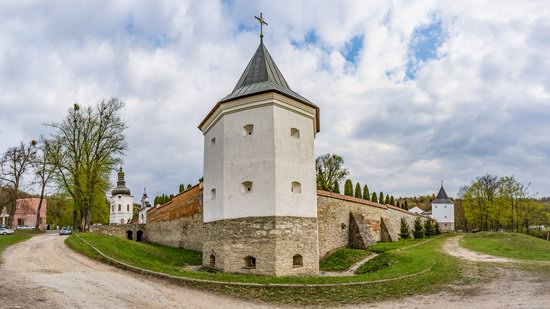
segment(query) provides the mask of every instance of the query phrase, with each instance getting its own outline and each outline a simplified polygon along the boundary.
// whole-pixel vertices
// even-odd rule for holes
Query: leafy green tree
[[[400,232],[399,237],[400,235],[401,239],[406,239],[410,238],[410,229],[408,224],[404,218],[401,218]]]
[[[395,206],[395,201],[394,196],[391,196],[389,200],[389,204],[390,204],[394,206]]]
[[[357,198],[362,198],[362,196],[361,187],[359,182],[357,182],[355,188],[355,192],[354,196]]]
[[[424,238],[424,231],[422,223],[420,219],[420,217],[416,217],[414,224],[414,229],[413,234],[415,239],[420,239]]]
[[[385,202],[384,196],[383,192],[380,192],[379,197],[379,203],[384,204]]]
[[[352,181],[349,179],[347,179],[345,183],[344,194],[349,196],[353,196],[353,188]]]
[[[61,188],[71,196],[74,201],[73,224],[81,230],[88,230],[92,220],[92,213],[100,210],[96,207],[109,208],[97,201],[96,191],[106,192],[109,186],[108,180],[110,172],[120,165],[122,156],[127,147],[125,140],[124,132],[127,127],[122,116],[123,102],[115,98],[107,100],[102,100],[94,106],[82,108],[76,103],[62,121],[48,124],[53,130],[52,141],[55,145],[52,152],[52,162],[56,167],[56,180]]]
[[[405,200],[404,205],[404,209],[407,210],[409,209],[407,200]]]
[[[391,196],[387,195],[385,197],[385,204],[390,204],[391,205],[390,201],[390,197]]]
[[[377,203],[378,201],[377,196],[375,192],[373,192],[371,196],[371,200],[372,202],[376,202]]]
[[[185,191],[185,185],[184,184],[180,184],[179,187],[179,193],[181,193],[181,192]]]
[[[367,185],[365,184],[363,188],[363,199],[368,200],[370,200],[370,195],[369,190]]]
[[[336,193],[340,194],[340,191],[338,182],[335,182],[334,186],[332,187],[334,187],[333,192]]]
[[[193,187],[191,186],[193,185],[189,184],[187,185],[187,189],[189,189]]]
[[[316,158],[315,162],[316,170],[316,177],[317,189],[321,190],[330,191],[334,191],[333,187],[335,183],[340,182],[346,177],[349,173],[347,169],[343,167],[344,159],[340,156],[333,154],[326,154]]]
[[[424,229],[425,235],[426,237],[430,237],[435,235],[435,231],[434,226],[432,222],[432,220],[426,220],[424,223]]]

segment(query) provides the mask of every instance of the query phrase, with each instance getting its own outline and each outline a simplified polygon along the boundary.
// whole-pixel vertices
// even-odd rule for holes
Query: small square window
[[[252,187],[253,183],[250,181],[246,181],[242,183],[241,184],[241,193],[248,193],[252,192]]]
[[[301,184],[299,182],[295,181],[293,183],[292,181],[291,188],[291,192],[296,193],[301,193]]]
[[[254,126],[253,124],[248,124],[243,127],[243,136],[249,136],[253,134]]]
[[[216,197],[216,189],[214,188],[212,189],[211,190],[211,198],[213,201]]]

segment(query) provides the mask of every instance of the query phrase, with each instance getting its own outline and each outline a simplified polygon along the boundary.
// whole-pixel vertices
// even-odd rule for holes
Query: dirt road
[[[160,280],[137,275],[94,261],[74,252],[63,244],[65,238],[54,234],[44,234],[8,248],[3,255],[4,264],[0,270],[2,280],[0,280],[0,308],[268,308],[263,305],[245,302],[235,299],[197,290],[174,285]]]
[[[513,261],[509,259],[491,256],[474,252],[460,246],[459,241],[461,236],[449,238],[442,246],[444,253],[460,258],[467,263],[465,274],[468,281],[459,285],[444,286],[440,292],[430,295],[420,295],[397,300],[370,304],[370,308],[432,308],[436,309],[443,308],[449,309],[456,308],[550,308],[550,277],[546,274],[539,274],[523,271],[511,266]]]
[[[4,264],[0,269],[0,309],[7,308],[273,308],[267,305],[247,302],[232,298],[179,286],[157,279],[142,276],[115,268],[87,258],[76,253],[63,244],[65,238],[52,234],[44,234],[8,248],[3,255]],[[457,237],[447,240],[442,249],[448,254],[460,257],[470,265],[467,269],[469,281],[458,285],[444,286],[440,292],[429,295],[421,295],[375,303],[353,305],[348,308],[523,308],[530,307],[545,308],[550,307],[550,277],[526,272],[507,266],[513,263],[496,260],[489,256],[476,255],[459,246]],[[477,267],[478,262],[496,261],[489,266]],[[489,275],[490,279],[479,280],[481,271],[483,277]]]

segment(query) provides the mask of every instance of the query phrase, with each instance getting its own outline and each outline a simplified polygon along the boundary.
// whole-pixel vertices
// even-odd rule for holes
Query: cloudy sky
[[[522,183],[530,183],[530,193],[550,197],[550,3],[545,1],[246,1],[27,1],[0,1],[0,152],[22,140],[29,140],[48,132],[42,123],[60,120],[75,100],[84,106],[114,95],[127,103],[123,114],[129,127],[126,133],[129,149],[124,159],[128,185],[137,197],[146,185],[151,195],[176,192],[180,182],[195,183],[202,174],[202,134],[196,127],[216,102],[231,91],[259,43],[258,27],[253,17],[262,11],[269,24],[265,30],[266,45],[291,87],[321,107],[321,130],[316,139],[316,154],[333,153],[342,155],[354,181],[366,182],[371,189],[399,196],[434,193],[443,178],[449,195],[456,195],[458,188],[480,174],[515,175]]]

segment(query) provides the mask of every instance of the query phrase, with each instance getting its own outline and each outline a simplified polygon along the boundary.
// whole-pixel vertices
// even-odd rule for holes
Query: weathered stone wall
[[[171,201],[161,206],[152,209],[147,212],[147,231],[148,241],[169,246],[201,251],[203,246],[203,192],[201,183],[173,197]]]
[[[319,263],[317,219],[300,217],[285,217],[249,217],[245,218],[221,220],[205,223],[205,239],[203,253],[203,265],[228,272],[282,276],[289,275],[317,275],[319,271]],[[246,268],[245,257],[254,257],[256,262],[256,268]],[[293,257],[301,254],[303,266],[293,265]],[[216,258],[212,264],[212,256]]]
[[[349,246],[355,248],[365,248],[374,243],[380,241],[397,241],[400,230],[400,219],[404,217],[412,231],[415,218],[418,216],[425,220],[424,216],[416,215],[405,210],[389,205],[380,204],[353,197],[343,195],[324,191],[318,191],[318,218],[319,240],[319,257],[321,258],[332,250],[343,247]]]
[[[131,231],[132,240],[137,240],[137,236],[139,231],[143,232],[142,233],[142,240],[147,240],[146,226],[141,224],[128,224],[124,225],[92,225],[89,230],[90,232],[100,234],[115,236],[126,239],[128,239],[128,231]]]

